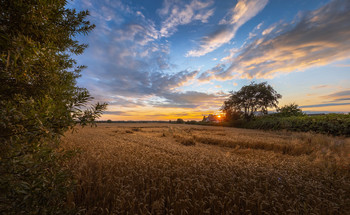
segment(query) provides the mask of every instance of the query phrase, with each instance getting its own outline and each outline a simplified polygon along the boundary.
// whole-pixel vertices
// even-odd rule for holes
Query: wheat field
[[[271,132],[222,127],[157,123],[130,124],[106,123],[94,128],[79,128],[77,133],[67,132],[61,144],[64,149],[79,149],[79,153],[66,165],[72,170],[77,184],[77,189],[68,196],[68,204],[80,210],[79,214],[347,214],[350,209],[350,139],[306,133],[278,132]]]

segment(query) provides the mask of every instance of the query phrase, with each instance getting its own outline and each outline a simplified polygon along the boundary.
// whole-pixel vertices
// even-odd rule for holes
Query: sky
[[[88,89],[96,101],[106,102],[110,105],[101,120],[175,120],[179,118],[186,120],[201,120],[205,114],[218,113],[223,101],[227,99],[230,91],[237,91],[243,86],[253,82],[268,82],[282,97],[279,102],[280,106],[295,103],[308,113],[350,112],[350,1],[346,0],[219,0],[99,0],[76,0],[69,3],[67,7],[90,11],[89,20],[97,26],[89,35],[77,36],[78,40],[89,45],[82,55],[74,56],[79,64],[87,66],[77,84]]]

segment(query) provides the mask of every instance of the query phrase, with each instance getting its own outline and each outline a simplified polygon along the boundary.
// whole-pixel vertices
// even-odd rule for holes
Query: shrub
[[[305,115],[302,111],[297,104],[293,103],[292,104],[286,105],[282,107],[277,109],[276,117],[277,116],[287,117],[292,116],[301,116]]]
[[[258,117],[252,121],[243,123],[240,127],[258,129],[273,130],[277,130],[284,129],[292,131],[307,132],[311,131],[313,132],[333,135],[337,135],[350,136],[350,115],[340,114],[326,114],[328,115],[312,116],[305,116],[277,117],[272,115],[270,116],[264,116]]]

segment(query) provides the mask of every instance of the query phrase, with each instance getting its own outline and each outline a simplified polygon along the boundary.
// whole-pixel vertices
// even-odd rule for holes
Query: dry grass
[[[95,128],[85,128],[74,134],[67,133],[62,145],[68,149],[80,148],[82,152],[69,164],[78,182],[78,188],[71,200],[77,207],[85,208],[80,213],[89,214],[286,214],[346,214],[350,209],[350,192],[349,139],[302,133],[280,132],[267,132],[229,128],[186,125],[154,124],[102,124]]]

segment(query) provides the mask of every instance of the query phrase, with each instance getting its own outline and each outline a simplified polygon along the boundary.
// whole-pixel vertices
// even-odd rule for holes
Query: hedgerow
[[[247,128],[255,129],[274,130],[279,130],[284,129],[292,131],[305,132],[313,132],[334,135],[350,136],[350,114],[325,114],[327,115],[307,116],[308,115],[300,116],[280,117],[272,115],[256,117],[254,120],[242,123],[240,127]]]

